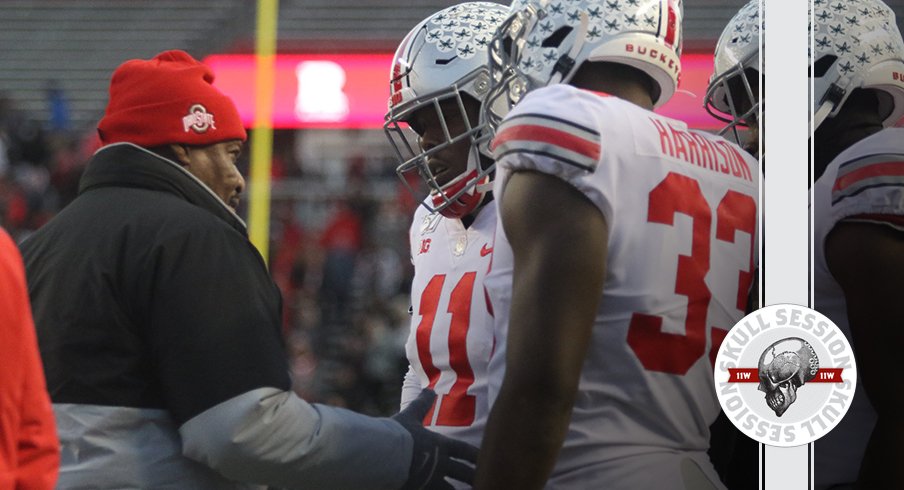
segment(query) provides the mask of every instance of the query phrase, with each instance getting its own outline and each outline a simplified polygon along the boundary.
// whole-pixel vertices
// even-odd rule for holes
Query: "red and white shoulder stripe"
[[[902,206],[901,197],[904,193],[904,154],[890,153],[878,153],[853,159],[840,165],[831,190],[831,206],[844,206],[849,202],[856,208],[876,210],[846,216],[843,220],[884,224],[904,230],[904,206]],[[856,196],[861,196],[858,200],[853,200]],[[862,202],[865,197],[866,203]]]
[[[502,123],[490,147],[496,159],[500,160],[511,154],[525,154],[549,157],[589,172],[595,171],[601,156],[601,140],[599,131],[559,118],[545,114],[525,113],[511,116]]]
[[[885,187],[904,187],[904,155],[890,153],[869,155],[849,161],[839,166],[835,181],[832,187],[832,202],[833,206],[846,199],[850,198],[870,189]]]

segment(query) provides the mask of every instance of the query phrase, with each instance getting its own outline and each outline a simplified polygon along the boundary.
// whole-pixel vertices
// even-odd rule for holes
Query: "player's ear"
[[[172,144],[168,146],[172,152],[175,161],[185,166],[189,166],[191,162],[189,154],[190,153],[188,148],[186,145],[176,144]]]

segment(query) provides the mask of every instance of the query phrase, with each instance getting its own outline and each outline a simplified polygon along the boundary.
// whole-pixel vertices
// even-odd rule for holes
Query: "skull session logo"
[[[776,416],[781,417],[784,413],[797,398],[797,389],[803,386],[806,382],[814,379],[819,369],[819,360],[814,348],[807,341],[795,337],[791,337],[775,342],[766,349],[760,357],[758,368],[758,389],[766,394],[765,400],[770,408],[775,412]]]
[[[846,413],[852,400],[857,380],[855,360],[848,340],[836,325],[817,311],[797,305],[779,304],[760,309],[744,318],[733,327],[723,341],[717,355],[715,369],[715,387],[723,410],[736,426],[751,438],[768,445],[787,447],[810,443],[828,433]]]

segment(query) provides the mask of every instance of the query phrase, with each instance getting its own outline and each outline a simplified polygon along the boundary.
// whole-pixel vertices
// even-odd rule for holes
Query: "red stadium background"
[[[278,56],[275,63],[275,78],[273,120],[274,127],[282,129],[324,128],[373,129],[382,127],[388,93],[388,75],[393,53],[371,54],[286,54]],[[712,69],[712,55],[708,53],[686,53],[682,58],[682,74],[678,92],[657,112],[687,122],[691,127],[712,130],[721,125],[703,109],[703,99]],[[254,120],[254,79],[255,59],[253,55],[231,54],[219,54],[206,57],[203,61],[212,67],[216,75],[215,85],[237,103],[244,122],[249,128]]]

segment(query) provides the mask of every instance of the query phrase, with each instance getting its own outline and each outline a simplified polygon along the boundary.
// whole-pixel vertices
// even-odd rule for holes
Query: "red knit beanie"
[[[144,147],[153,147],[168,144],[184,144],[204,146],[232,139],[246,140],[246,133],[233,101],[212,86],[214,76],[210,68],[194,59],[185,51],[173,50],[161,53],[150,60],[129,60],[119,66],[113,74],[109,88],[110,97],[105,115],[98,125],[98,133],[103,145],[119,142],[128,142]]]

